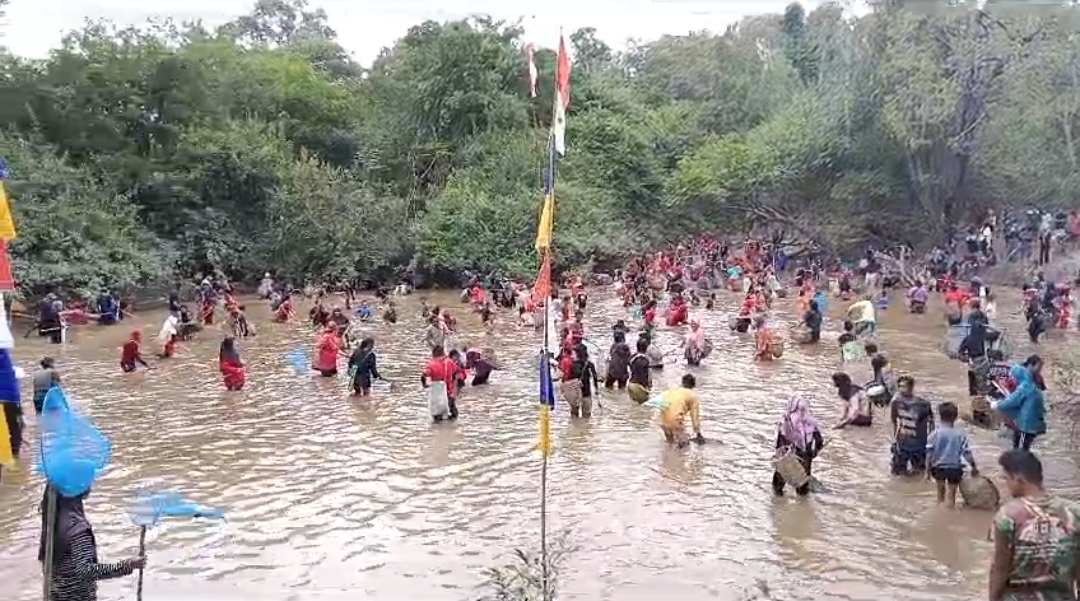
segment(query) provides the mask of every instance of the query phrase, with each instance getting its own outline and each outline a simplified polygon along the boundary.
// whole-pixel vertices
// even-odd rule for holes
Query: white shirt
[[[868,300],[863,300],[854,303],[849,307],[848,312],[849,316],[854,312],[857,316],[856,321],[876,322],[876,314],[874,306],[872,302]]]

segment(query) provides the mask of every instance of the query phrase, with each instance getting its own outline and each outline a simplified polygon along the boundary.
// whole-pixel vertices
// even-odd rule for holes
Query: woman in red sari
[[[235,341],[232,336],[226,336],[222,341],[219,352],[219,368],[222,374],[224,384],[227,390],[232,391],[237,391],[241,390],[245,382],[245,373]]]
[[[341,348],[341,340],[338,334],[338,330],[336,325],[330,324],[326,328],[319,336],[316,343],[316,358],[314,366],[315,370],[320,372],[323,377],[333,377],[337,375],[338,356]]]

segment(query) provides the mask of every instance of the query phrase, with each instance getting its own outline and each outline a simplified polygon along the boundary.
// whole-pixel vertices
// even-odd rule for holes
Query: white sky
[[[510,20],[523,17],[527,40],[548,47],[556,46],[560,25],[567,35],[580,27],[593,26],[601,38],[616,49],[623,48],[628,37],[650,40],[665,34],[680,34],[703,29],[718,31],[746,16],[782,11],[791,0],[582,0],[547,0],[543,2],[497,2],[493,0],[386,0],[379,2],[368,0],[309,0],[309,6],[322,8],[328,13],[330,24],[338,32],[341,43],[363,64],[369,64],[379,51],[404,35],[409,27],[428,19],[443,20],[457,19],[472,14],[488,14],[496,18]],[[57,44],[63,32],[81,27],[84,19],[107,19],[121,26],[138,25],[150,19],[201,20],[209,26],[217,26],[249,11],[255,0],[189,0],[182,2],[159,0],[12,0],[0,28],[0,43],[18,54],[42,58]],[[821,0],[803,0],[808,11],[819,4]]]

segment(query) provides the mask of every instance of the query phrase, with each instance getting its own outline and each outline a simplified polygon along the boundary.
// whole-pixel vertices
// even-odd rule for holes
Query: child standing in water
[[[955,427],[958,411],[957,406],[949,401],[939,404],[938,411],[940,424],[928,437],[926,448],[926,460],[927,480],[933,479],[936,483],[938,504],[945,503],[948,508],[955,508],[957,489],[963,477],[963,462],[970,466],[972,476],[978,476],[978,472],[966,435],[962,430]]]

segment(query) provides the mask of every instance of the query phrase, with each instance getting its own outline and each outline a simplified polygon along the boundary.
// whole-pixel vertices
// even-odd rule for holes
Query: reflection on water
[[[69,347],[47,347],[36,340],[20,343],[17,356],[27,364],[49,351],[63,367],[67,391],[111,439],[116,450],[112,466],[96,486],[89,508],[105,559],[133,555],[139,535],[122,511],[139,486],[156,482],[228,511],[225,523],[169,522],[150,532],[147,598],[225,600],[466,599],[473,593],[481,572],[515,547],[536,546],[539,462],[535,452],[535,335],[509,327],[490,340],[504,366],[487,389],[468,389],[459,403],[462,417],[456,424],[431,424],[417,376],[426,354],[413,304],[406,302],[399,325],[371,324],[369,333],[379,341],[381,371],[399,386],[368,401],[349,398],[343,382],[296,376],[283,357],[288,348],[311,336],[304,324],[267,325],[241,349],[250,367],[247,389],[237,394],[223,391],[216,367],[216,334],[185,346],[177,360],[150,373],[120,374],[117,353],[129,326],[80,330]],[[831,423],[840,411],[827,377],[837,368],[836,318],[821,349],[791,349],[779,363],[762,365],[751,362],[752,341],[726,329],[735,299],[724,297],[721,307],[702,318],[718,349],[706,365],[695,369],[705,402],[704,431],[721,442],[677,453],[665,447],[649,413],[620,395],[607,395],[590,422],[571,423],[557,410],[549,489],[552,532],[569,529],[576,550],[562,577],[564,600],[745,599],[764,588],[780,599],[972,598],[985,590],[988,515],[937,509],[932,484],[888,477],[887,420],[880,414],[873,430],[837,432],[814,467],[823,489],[808,499],[774,498],[769,487],[774,421],[795,390],[810,398],[820,422]],[[0,490],[0,570],[6,599],[27,600],[39,597],[36,506],[42,488],[25,457],[21,470],[5,474]],[[917,374],[919,389],[938,400],[965,394],[963,370],[940,353],[944,325],[935,312],[918,318],[895,306],[882,317],[883,348],[899,368]],[[614,299],[600,293],[589,310],[592,339],[604,350],[617,309]],[[1047,451],[1050,487],[1072,493],[1075,467],[1061,455]],[[991,475],[1001,443],[991,433],[974,432],[977,458]],[[103,583],[100,598],[115,601],[133,594],[133,578]],[[674,385],[685,369],[671,364],[657,376],[661,387]],[[146,334],[157,332],[162,315],[147,313],[135,318]],[[476,318],[463,318],[472,341],[485,341]],[[661,329],[662,344],[675,346],[679,333]],[[1062,448],[1053,435],[1039,446]],[[267,315],[254,310],[256,323],[266,323]],[[436,300],[457,307],[451,295]]]

